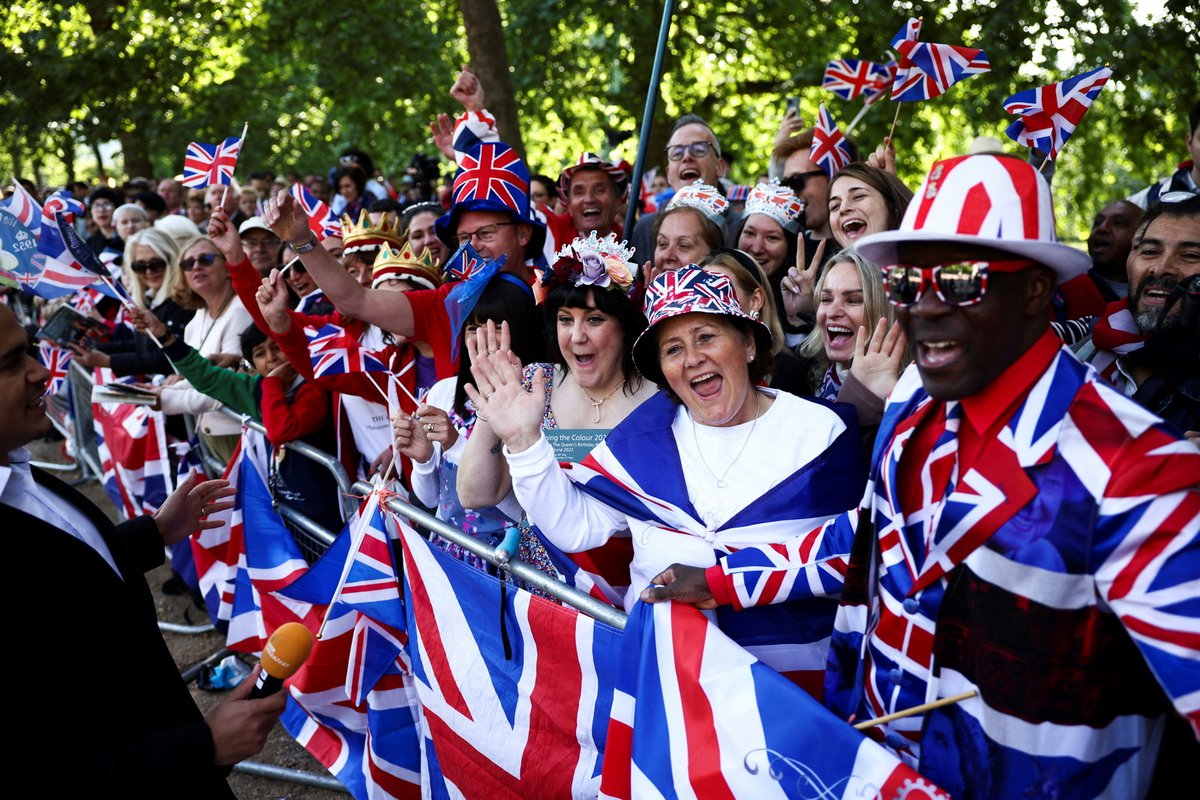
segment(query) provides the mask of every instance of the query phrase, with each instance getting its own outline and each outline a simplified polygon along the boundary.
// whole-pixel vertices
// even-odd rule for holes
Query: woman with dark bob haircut
[[[868,234],[898,229],[913,194],[897,177],[881,169],[856,161],[841,169],[829,183],[828,200],[829,222],[833,237],[843,248],[852,247],[857,240]]]
[[[634,253],[611,235],[601,240],[594,235],[577,239],[561,252],[553,267],[544,274],[543,285],[550,289],[543,306],[548,363],[525,365],[521,382],[530,387],[536,379],[546,392],[540,430],[596,430],[606,433],[654,393],[655,388],[639,374],[632,358],[633,343],[646,327],[646,319],[629,296],[633,283],[628,259]],[[465,504],[493,504],[511,493],[511,481],[494,429],[480,425],[468,445],[459,474],[459,493]],[[480,336],[470,347],[486,356],[504,347],[501,341]],[[523,561],[544,552],[539,546],[525,547]]]

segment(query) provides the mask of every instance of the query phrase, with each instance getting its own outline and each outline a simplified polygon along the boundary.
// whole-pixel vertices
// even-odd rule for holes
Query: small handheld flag
[[[182,185],[189,188],[204,188],[211,184],[231,185],[234,172],[244,137],[244,132],[241,138],[231,137],[218,144],[210,144],[195,142],[189,144],[186,151],[183,170]]]
[[[812,145],[810,149],[810,159],[832,178],[840,169],[850,163],[852,159],[847,139],[838,128],[822,103],[814,130]]]
[[[1003,104],[1006,112],[1017,115],[1017,119],[1007,128],[1006,134],[1016,142],[1046,152],[1050,160],[1054,160],[1112,74],[1112,70],[1105,66],[1062,81],[1039,88],[1022,91],[1008,98]]]

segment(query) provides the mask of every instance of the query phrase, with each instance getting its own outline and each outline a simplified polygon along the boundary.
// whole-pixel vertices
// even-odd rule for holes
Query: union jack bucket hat
[[[688,314],[697,313],[718,315],[744,322],[738,325],[752,331],[759,352],[769,352],[772,346],[772,337],[769,329],[763,322],[748,315],[741,308],[732,284],[726,276],[704,270],[693,265],[659,275],[647,289],[644,304],[648,325],[635,342],[632,353],[635,364],[643,376],[661,386],[665,381],[660,366],[656,327],[666,320]]]
[[[862,238],[854,247],[862,256],[880,266],[897,264],[898,245],[910,243],[941,243],[988,247],[1034,261],[1052,270],[1062,283],[1085,273],[1092,264],[1086,252],[1059,243],[1056,236],[1050,188],[1043,176],[1027,162],[1009,156],[982,154],[952,158],[936,162],[908,207],[898,230],[872,234]]]

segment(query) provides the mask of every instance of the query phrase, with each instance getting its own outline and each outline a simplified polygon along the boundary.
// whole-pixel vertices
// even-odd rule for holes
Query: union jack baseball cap
[[[972,245],[991,248],[1034,261],[1052,270],[1061,283],[1085,273],[1092,264],[1088,253],[1057,242],[1050,187],[1041,174],[1027,162],[1005,155],[981,154],[947,159],[935,163],[908,207],[899,229],[865,236],[854,247],[865,258],[881,266],[897,263],[898,245],[913,243]]]
[[[648,325],[635,342],[632,353],[635,364],[643,376],[661,386],[665,381],[660,366],[656,327],[665,320],[692,313],[713,314],[744,321],[755,337],[757,348],[762,352],[770,352],[772,345],[772,336],[766,324],[742,311],[731,281],[724,275],[706,271],[692,264],[677,270],[663,273],[656,278],[647,289],[644,304]]]

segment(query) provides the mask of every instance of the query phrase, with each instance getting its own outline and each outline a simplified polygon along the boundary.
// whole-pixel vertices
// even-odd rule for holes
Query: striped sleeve
[[[841,592],[851,546],[860,513],[857,509],[845,513],[808,532],[781,543],[749,547],[729,554],[708,570],[706,576],[714,598],[739,610],[753,606],[766,605],[816,597],[837,597]]]

